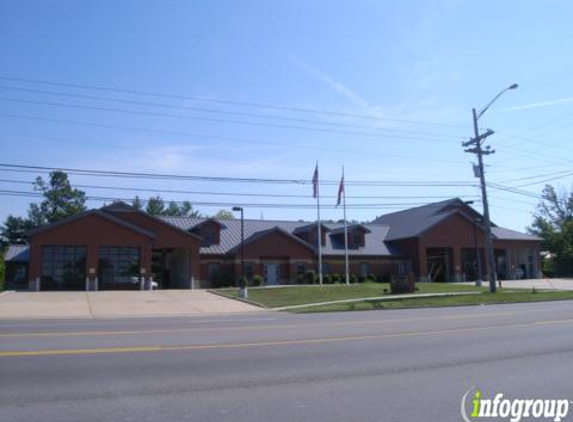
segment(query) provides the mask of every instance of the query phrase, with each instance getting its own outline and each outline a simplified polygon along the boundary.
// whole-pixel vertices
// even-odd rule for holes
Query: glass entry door
[[[264,277],[266,285],[276,285],[280,283],[280,268],[279,264],[275,263],[264,263]]]

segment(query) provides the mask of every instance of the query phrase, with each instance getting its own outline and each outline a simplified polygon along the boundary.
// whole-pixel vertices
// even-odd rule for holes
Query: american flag
[[[338,198],[336,206],[338,207],[341,203],[342,195],[344,192],[344,176],[342,176],[339,186],[338,194]]]
[[[318,194],[318,180],[319,176],[318,171],[318,164],[317,164],[314,172],[312,180],[313,190],[313,198],[317,198]]]

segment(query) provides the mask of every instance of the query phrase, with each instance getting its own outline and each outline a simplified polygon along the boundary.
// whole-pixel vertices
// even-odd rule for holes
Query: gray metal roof
[[[508,229],[499,227],[492,227],[492,233],[495,238],[501,240],[521,240],[538,241],[542,241],[543,239],[537,236],[526,234]]]
[[[424,232],[455,213],[463,213],[471,221],[472,219],[481,221],[483,217],[475,210],[458,198],[447,200],[380,216],[375,219],[373,223],[386,224],[391,228],[385,240],[389,241],[420,236]],[[522,240],[539,241],[543,239],[533,236],[497,226],[492,222],[492,232],[495,238],[501,240]]]
[[[373,255],[384,256],[400,256],[399,252],[385,243],[388,227],[380,224],[368,224],[363,226],[371,231],[365,234],[365,243],[363,247],[349,249],[349,256],[369,256]],[[220,245],[202,246],[200,250],[201,254],[225,254],[240,245],[241,237],[240,219],[224,220],[225,227],[220,230]],[[253,236],[258,237],[260,232],[267,231],[278,228],[292,235],[296,229],[307,226],[314,223],[308,222],[257,220],[244,220],[245,240]],[[344,255],[344,245],[337,236],[332,236],[327,232],[325,246],[321,247],[323,255]],[[165,221],[182,229],[188,230],[205,220],[204,219],[188,217],[161,217]],[[332,230],[343,228],[343,223],[322,223],[325,227]]]
[[[386,240],[394,240],[406,238],[416,237],[425,231],[456,212],[456,211],[447,208],[457,203],[458,199],[452,199],[392,213],[380,216],[375,219],[373,223],[386,225],[390,227]]]
[[[10,244],[5,252],[4,259],[5,262],[28,262],[29,258],[29,245],[14,244]]]

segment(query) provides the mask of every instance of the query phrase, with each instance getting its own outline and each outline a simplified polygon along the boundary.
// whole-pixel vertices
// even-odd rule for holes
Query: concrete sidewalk
[[[106,318],[129,317],[230,315],[265,311],[256,306],[210,293],[204,290],[158,290],[156,291],[112,291],[90,292],[6,292],[0,295],[0,319],[74,318]]]

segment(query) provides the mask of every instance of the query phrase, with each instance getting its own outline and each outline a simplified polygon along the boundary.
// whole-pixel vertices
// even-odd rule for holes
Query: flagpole
[[[321,229],[320,208],[320,197],[318,164],[317,160],[316,167],[316,172],[317,176],[316,185],[317,212],[317,234],[318,240],[317,238],[318,250],[318,269],[319,285],[322,286],[323,284],[322,261],[322,247],[321,243],[322,243]]]
[[[346,212],[346,188],[344,184],[344,164],[342,167],[342,174],[343,192],[342,190],[343,198],[343,208],[344,230],[345,256],[345,281],[346,285],[350,285],[349,274],[349,266],[348,243],[347,221]]]

